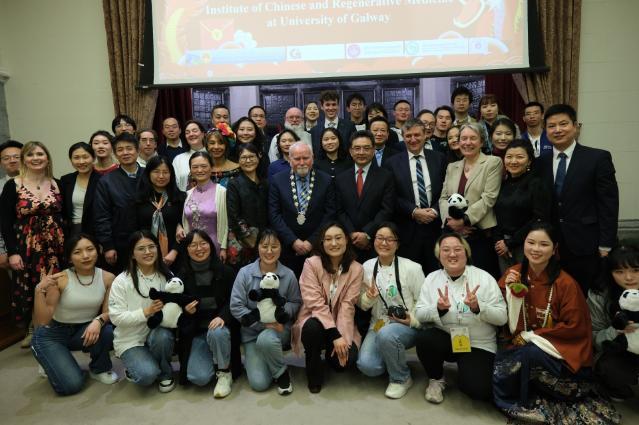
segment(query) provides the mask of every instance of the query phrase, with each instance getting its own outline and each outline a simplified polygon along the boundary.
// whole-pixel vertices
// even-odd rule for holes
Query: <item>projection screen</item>
[[[501,69],[518,70],[530,68],[527,0],[282,0],[276,1],[254,0],[152,0],[153,62],[153,71],[146,69],[150,84],[163,85],[269,82],[287,82],[303,80],[322,80],[367,77],[426,75],[467,72],[474,73]]]

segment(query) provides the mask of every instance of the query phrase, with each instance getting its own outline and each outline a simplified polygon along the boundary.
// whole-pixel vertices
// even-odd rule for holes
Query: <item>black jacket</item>
[[[92,172],[89,178],[84,199],[81,228],[82,232],[91,235],[95,235],[94,210],[94,204],[96,187],[101,177],[100,173]],[[66,224],[65,229],[65,234],[69,235],[72,224],[73,208],[72,198],[78,174],[78,171],[61,176],[60,181],[60,189],[63,200],[63,215]]]
[[[268,226],[268,183],[266,179],[261,179],[258,185],[249,179],[244,173],[240,173],[237,177],[229,181],[226,194],[227,200],[227,208],[229,228],[235,233],[236,237],[241,238],[248,236],[243,234],[242,229],[248,227],[255,227],[261,230]]]
[[[139,180],[144,168],[139,166],[135,178],[130,178],[121,167],[102,177],[97,185],[94,204],[95,230],[96,237],[105,251],[112,249],[122,250],[126,249],[129,237],[136,227],[135,213],[130,209],[133,205]]]
[[[195,273],[190,264],[190,258],[186,255],[182,255],[183,260],[178,276],[184,282],[184,293],[194,296],[200,300],[207,297],[214,297],[217,307],[214,311],[198,308],[196,312],[197,323],[205,320],[209,321],[218,316],[222,318],[227,326],[234,320],[231,315],[229,306],[232,289],[235,278],[235,273],[231,267],[212,259],[209,264],[209,269],[213,271],[213,277],[210,286],[197,286],[196,281]]]

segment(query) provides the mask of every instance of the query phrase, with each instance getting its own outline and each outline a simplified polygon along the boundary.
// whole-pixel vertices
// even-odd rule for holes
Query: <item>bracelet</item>
[[[105,321],[104,320],[101,316],[98,316],[92,320],[97,320],[100,324],[102,328],[105,324]]]

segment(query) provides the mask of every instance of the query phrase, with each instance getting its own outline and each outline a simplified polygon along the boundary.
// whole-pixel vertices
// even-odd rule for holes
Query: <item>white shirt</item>
[[[426,162],[424,153],[419,154],[421,155],[420,162],[421,162],[423,175],[425,187],[429,205],[427,206],[419,205],[419,191],[417,181],[416,168],[416,164],[415,155],[408,150],[409,165],[411,177],[415,199],[415,205],[418,205],[422,208],[428,208],[432,203],[432,188],[429,174]]]
[[[372,309],[371,315],[372,315],[370,327],[372,328],[379,319],[386,321],[388,318],[386,309],[380,298],[382,295],[388,305],[403,305],[402,299],[398,294],[390,300],[385,293],[389,285],[388,279],[381,275],[387,274],[394,280],[395,269],[393,263],[390,266],[378,268],[378,287],[382,288],[382,292],[379,296],[372,300],[366,295],[366,291],[372,284],[372,279],[374,267],[378,259],[374,258],[367,261],[363,264],[364,275],[360,293],[359,306],[364,310]],[[418,299],[425,279],[421,265],[408,259],[402,257],[398,257],[398,264],[400,281],[402,288],[402,295],[411,318],[411,328],[418,328],[422,326],[415,317],[414,311]]]
[[[450,334],[450,328],[460,326],[468,328],[472,347],[495,353],[497,348],[496,337],[498,327],[507,323],[507,307],[498,284],[490,274],[476,267],[467,265],[463,274],[457,279],[453,281],[443,269],[431,273],[425,278],[415,310],[416,319],[423,324],[431,323]],[[466,296],[466,282],[473,291],[478,284],[479,288],[476,293],[480,313],[475,315],[463,301]],[[444,293],[446,285],[448,287],[449,301],[451,305],[449,310],[444,316],[440,317],[437,307],[438,296],[438,289]]]
[[[391,131],[392,129],[398,136],[399,141],[402,142],[404,141],[403,136],[401,129],[400,129],[396,127],[391,127]]]
[[[126,272],[122,272],[113,280],[109,298],[109,317],[112,323],[116,326],[114,330],[114,350],[117,357],[130,348],[145,345],[146,339],[150,331],[143,309],[151,305],[152,301],[148,296],[149,291],[152,286],[158,290],[164,290],[166,280],[160,273],[156,273],[152,279],[148,280],[139,276],[139,289],[144,298],[135,290],[131,276]]]
[[[337,131],[339,121],[339,117],[337,117],[332,121],[326,118],[325,121],[324,128],[330,128],[329,123],[333,122],[334,123],[334,127]]]
[[[540,156],[541,152],[541,135],[543,134],[543,130],[538,136],[533,136],[529,131],[528,134],[528,138],[530,141],[534,151],[534,155],[536,158]]]
[[[557,170],[560,160],[559,155],[561,152],[553,146],[553,183],[556,177]],[[573,142],[568,148],[563,151],[567,156],[566,161],[566,173],[569,167],[572,156],[576,145],[576,141]]]
[[[362,167],[361,167],[363,172],[362,173],[362,177],[364,184],[370,168],[372,162],[369,162],[366,166]],[[357,182],[358,171],[360,168],[360,166],[356,165],[355,166],[355,182]]]
[[[176,156],[173,161],[173,166],[175,173],[176,179],[176,183],[178,187],[181,191],[186,191],[188,183],[188,178],[190,173],[189,160],[192,154],[196,153],[197,151],[192,149]],[[198,151],[205,151],[207,149],[203,148]]]

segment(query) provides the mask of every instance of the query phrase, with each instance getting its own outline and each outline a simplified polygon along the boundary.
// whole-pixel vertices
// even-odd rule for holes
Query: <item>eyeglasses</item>
[[[425,128],[430,129],[434,128],[436,123],[434,122],[422,122]]]
[[[391,244],[396,242],[399,240],[396,238],[391,237],[375,236],[375,240],[380,243]]]
[[[372,150],[374,148],[371,146],[355,146],[350,148],[355,152],[368,152]]]
[[[20,160],[20,155],[18,154],[16,155],[6,155],[1,157],[0,159],[3,161],[16,160]]]
[[[240,156],[239,159],[240,162],[251,162],[256,161],[258,160],[257,156],[253,155],[251,156]]]
[[[138,253],[145,253],[147,252],[152,253],[157,251],[157,246],[155,245],[147,245],[149,246],[144,246],[136,247],[135,250]]]
[[[199,248],[205,248],[209,247],[209,243],[205,241],[201,241],[199,242],[194,242],[190,243],[187,247],[188,249],[193,250]]]
[[[461,254],[465,251],[464,248],[460,247],[457,247],[452,249],[450,248],[442,248],[440,251],[441,253],[445,255],[449,255],[452,253],[456,254],[457,255]]]

